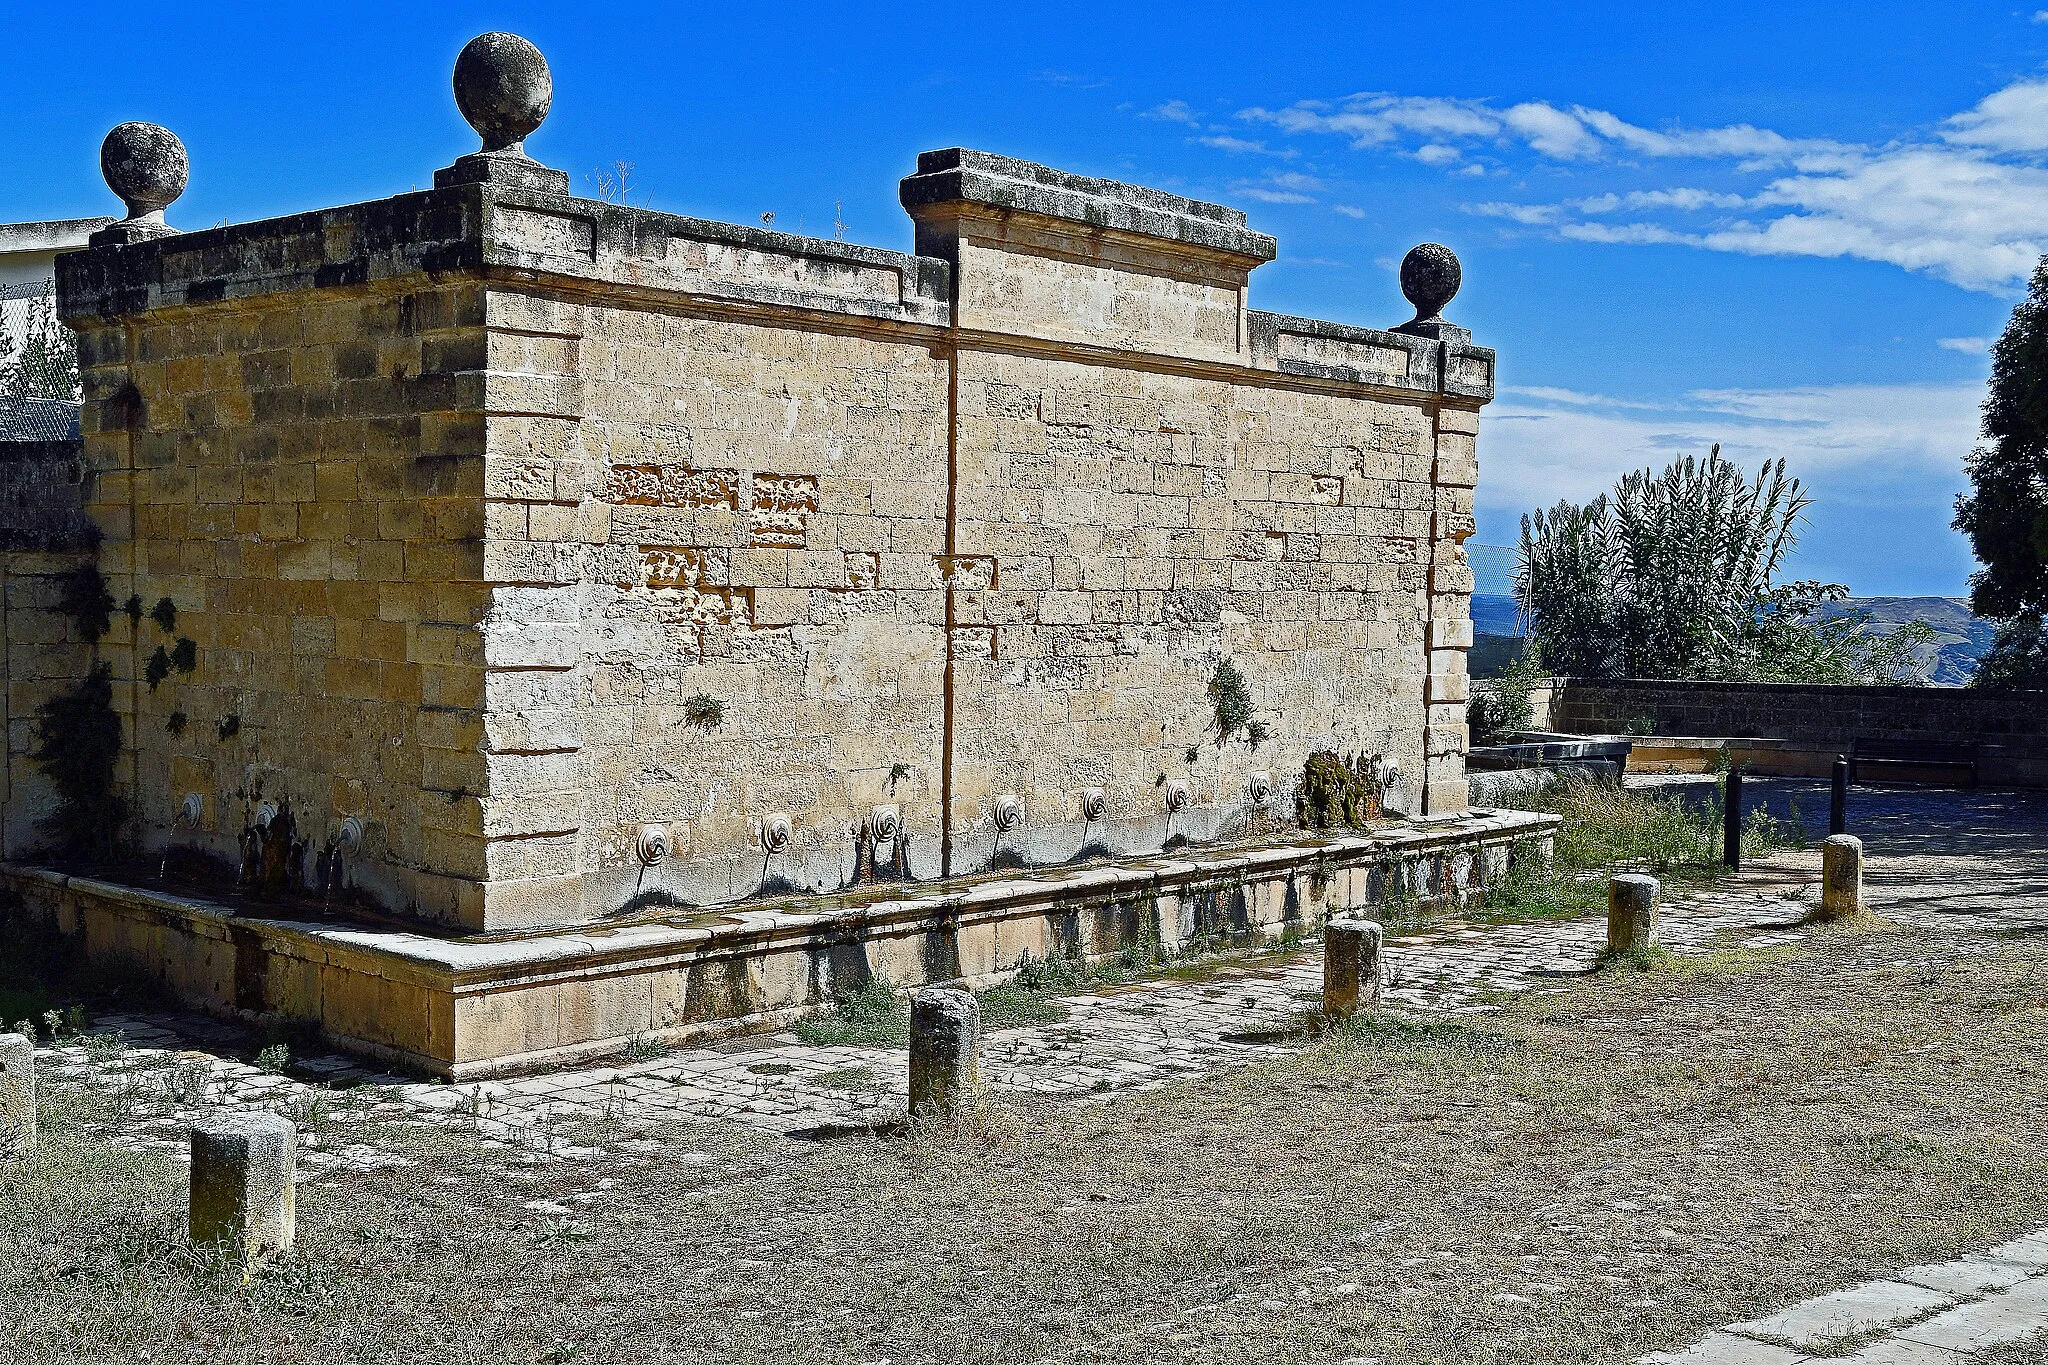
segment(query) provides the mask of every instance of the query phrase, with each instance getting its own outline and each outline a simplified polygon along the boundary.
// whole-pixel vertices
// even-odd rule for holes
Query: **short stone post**
[[[909,1075],[909,1108],[912,1115],[951,1117],[976,1089],[980,1024],[979,1004],[972,992],[963,988],[927,988],[914,993],[911,1004]]]
[[[0,1034],[0,1160],[27,1156],[35,1149],[37,1138],[37,1101],[34,1062],[34,1040],[19,1034]]]
[[[282,1116],[260,1111],[230,1111],[211,1115],[193,1126],[190,1135],[191,1168],[188,1233],[194,1246],[221,1246],[247,1263],[292,1248],[295,1236],[296,1128]]]
[[[1656,940],[1656,912],[1662,886],[1656,877],[1640,874],[1617,874],[1610,879],[1608,918],[1608,953],[1619,953],[1652,946]]]
[[[1376,922],[1351,919],[1332,919],[1325,925],[1324,948],[1323,1014],[1330,1019],[1345,1019],[1359,1012],[1379,1009],[1383,983],[1383,928]]]
[[[1832,836],[1822,841],[1822,884],[1821,919],[1833,919],[1856,915],[1863,910],[1863,847],[1859,837],[1844,834]]]

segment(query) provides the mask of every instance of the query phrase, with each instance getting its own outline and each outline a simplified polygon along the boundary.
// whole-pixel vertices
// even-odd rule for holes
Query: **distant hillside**
[[[1958,686],[1969,683],[1995,634],[1995,624],[1973,616],[1965,599],[1934,597],[1876,597],[1850,599],[1823,609],[1825,617],[1864,611],[1871,617],[1868,629],[1884,634],[1909,621],[1924,621],[1937,632],[1929,670],[1930,680],[1937,685]]]
[[[1927,664],[1931,683],[1957,687],[1970,682],[1995,633],[1995,625],[1972,615],[1965,599],[1934,597],[1876,597],[1849,599],[1822,609],[1828,617],[1863,611],[1870,615],[1869,629],[1885,634],[1908,621],[1925,621],[1937,632]],[[1472,669],[1474,676],[1492,676],[1518,652],[1511,638],[1524,634],[1512,596],[1481,594],[1472,597],[1472,616],[1477,637]]]
[[[1471,611],[1475,631],[1483,634],[1509,636],[1516,636],[1526,633],[1520,628],[1518,608],[1513,597],[1502,594],[1475,594],[1471,600]]]

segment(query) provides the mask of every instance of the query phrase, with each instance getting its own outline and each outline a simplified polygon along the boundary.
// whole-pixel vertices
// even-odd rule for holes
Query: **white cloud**
[[[1253,107],[1239,112],[1240,119],[1269,123],[1291,133],[1321,132],[1345,136],[1360,148],[1383,145],[1406,133],[1437,141],[1497,136],[1501,126],[1499,115],[1478,101],[1359,93],[1335,104],[1319,101],[1303,101],[1282,110]]]
[[[2009,153],[2048,150],[2048,81],[2022,81],[2008,86],[1984,98],[1973,109],[1946,120],[1944,135],[1952,141]]]
[[[1822,160],[1853,153],[1855,149],[1830,140],[1792,139],[1745,124],[1712,129],[1658,132],[1629,123],[1609,112],[1574,106],[1571,114],[1605,138],[1637,154],[1661,158],[1740,159],[1753,164],[1788,164],[1800,159]]]
[[[1233,194],[1263,202],[1287,204],[1302,204],[1316,202],[1312,194],[1324,188],[1322,182],[1315,177],[1295,172],[1276,172],[1257,182],[1239,182],[1233,186]]]
[[[1662,466],[1678,455],[1702,455],[1718,441],[1724,455],[1752,469],[1764,459],[1786,458],[1791,472],[1802,477],[1884,473],[1961,485],[1963,459],[1975,442],[1983,384],[1975,382],[1939,385],[1849,385],[1698,391],[1669,406],[1633,403],[1563,389],[1507,388],[1482,419],[1480,500],[1489,508],[1517,510],[1549,505],[1562,497],[1582,501],[1610,488],[1621,474],[1633,469]]]
[[[1700,246],[1705,244],[1701,237],[1649,223],[1612,224],[1604,223],[1564,223],[1557,227],[1558,236],[1566,239],[1601,244],[1622,244],[1637,245],[1664,244]]]
[[[1290,158],[1297,154],[1290,149],[1273,153],[1263,141],[1242,139],[1225,134],[1199,136],[1193,139],[1196,143],[1229,152],[1275,155]]]
[[[1993,339],[1984,337],[1951,337],[1937,339],[1936,345],[1941,348],[1965,354],[1976,355],[1986,354]]]
[[[1742,195],[1716,193],[1700,189],[1682,187],[1665,190],[1633,191],[1623,195],[1612,193],[1576,201],[1574,205],[1579,211],[1587,213],[1605,213],[1624,208],[1634,211],[1643,211],[1663,208],[1690,212],[1709,207],[1731,209],[1743,207],[1750,202]]]
[[[1478,216],[1502,218],[1527,226],[1548,226],[1557,222],[1562,212],[1561,206],[1504,202],[1489,202],[1463,205],[1464,211]]]
[[[1594,157],[1601,151],[1600,142],[1579,118],[1545,103],[1520,103],[1506,111],[1503,120],[1507,127],[1522,136],[1538,154],[1558,159],[1568,160]]]
[[[1747,124],[1699,129],[1645,127],[1605,110],[1531,100],[1500,108],[1485,100],[1363,93],[1332,101],[1304,101],[1281,109],[1249,108],[1239,116],[1295,136],[1340,135],[1360,149],[1392,152],[1468,175],[1488,174],[1473,152],[1492,147],[1514,169],[1517,151],[1541,164],[1606,162],[1613,175],[1643,176],[1660,160],[1697,160],[1731,178],[1771,174],[1762,185],[1639,184],[1554,203],[1478,202],[1467,211],[1588,243],[1673,245],[1725,253],[1869,260],[1932,275],[1964,288],[1998,294],[2027,279],[2048,245],[2048,79],[2018,81],[1984,98],[1974,107],[1917,134],[1880,146],[1784,134]],[[1252,199],[1305,194],[1302,188],[1267,182],[1246,191]]]
[[[1617,409],[1670,411],[1672,405],[1620,399],[1609,396],[1556,387],[1534,386],[1508,386],[1501,389],[1502,394],[1531,398],[1541,401],[1583,407],[1603,407]]]
[[[1366,211],[1357,206],[1346,204],[1338,204],[1333,206],[1335,212],[1350,218],[1363,220],[1367,216]]]
[[[1191,124],[1199,123],[1198,118],[1191,106],[1182,100],[1174,99],[1156,106],[1146,112],[1141,116],[1152,119]]]

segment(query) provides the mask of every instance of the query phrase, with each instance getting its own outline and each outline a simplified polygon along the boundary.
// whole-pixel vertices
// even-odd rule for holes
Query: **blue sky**
[[[2048,240],[2048,13],[1996,5],[1439,5],[1085,5],[917,7],[563,4],[165,5],[29,6],[9,17],[9,75],[0,96],[0,222],[114,212],[95,160],[105,129],[131,117],[170,125],[191,148],[193,186],[169,217],[188,229],[402,192],[475,145],[447,90],[453,55],[477,31],[511,28],[541,45],[556,73],[555,113],[528,148],[593,194],[596,169],[630,162],[634,199],[657,209],[775,227],[909,249],[895,187],[921,149],[966,144],[1235,204],[1280,240],[1281,259],[1254,274],[1254,305],[1373,326],[1406,320],[1393,266],[1414,242],[1440,239],[1461,253],[1467,286],[1448,314],[1499,350],[1501,392],[1483,429],[1480,539],[1506,543],[1526,507],[1600,491],[1620,472],[1719,442],[1747,465],[1782,454],[1818,497],[1794,573],[1846,582],[1859,593],[1961,593],[1972,562],[1948,524],[1988,367],[1984,355]]]

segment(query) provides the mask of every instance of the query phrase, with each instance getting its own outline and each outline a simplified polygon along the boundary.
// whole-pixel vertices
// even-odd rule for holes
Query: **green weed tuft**
[[[802,1042],[812,1046],[906,1046],[908,1042],[908,1002],[890,982],[875,977],[856,990],[841,996],[830,1013],[799,1021],[795,1030]]]

